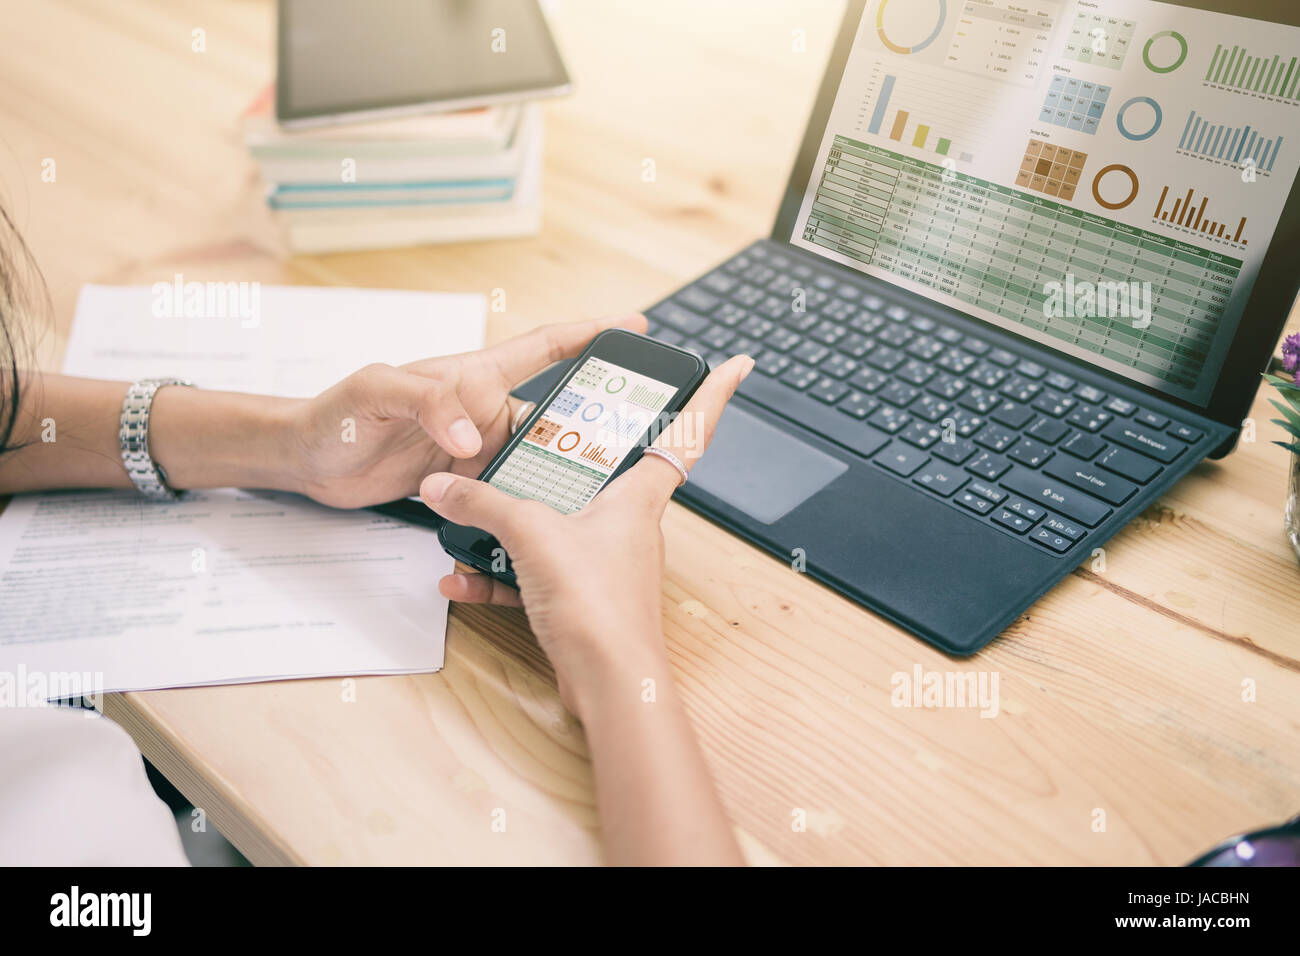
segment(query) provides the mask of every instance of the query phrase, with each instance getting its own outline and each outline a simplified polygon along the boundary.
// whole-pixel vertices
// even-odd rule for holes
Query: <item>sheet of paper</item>
[[[0,673],[53,681],[52,675],[86,675],[94,690],[113,691],[316,676],[424,672],[442,667],[447,605],[435,584],[453,566],[432,532],[373,514],[332,510],[291,494],[226,489],[191,494],[178,503],[153,503],[129,492],[85,492],[19,496],[0,515]],[[479,348],[483,343],[485,308],[482,296],[317,288],[261,287],[253,309],[230,309],[231,318],[184,317],[163,306],[161,289],[86,286],[81,296],[63,370],[69,374],[122,380],[173,374],[211,388],[294,396],[312,396],[370,361],[396,363]]]

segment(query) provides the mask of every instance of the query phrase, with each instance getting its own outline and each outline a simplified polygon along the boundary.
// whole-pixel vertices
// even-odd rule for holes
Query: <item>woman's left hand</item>
[[[421,479],[434,471],[476,477],[509,438],[510,423],[519,403],[508,395],[511,388],[555,362],[576,355],[597,333],[616,326],[644,333],[646,318],[637,315],[546,326],[481,351],[419,361],[396,367],[381,364],[369,365],[288,413],[289,456],[300,492],[332,507],[358,508],[417,494]]]

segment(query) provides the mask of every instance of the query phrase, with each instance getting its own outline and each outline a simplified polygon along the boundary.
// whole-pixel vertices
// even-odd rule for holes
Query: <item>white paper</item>
[[[229,490],[194,492],[178,503],[150,503],[132,492],[84,492],[18,496],[0,515],[0,674],[90,674],[96,690],[113,691],[316,676],[424,672],[442,667],[447,603],[437,592],[437,579],[453,567],[432,532],[364,511],[339,511],[290,494]],[[175,374],[210,388],[293,396],[312,396],[369,362],[398,363],[479,348],[483,343],[485,308],[482,296],[317,288],[262,287],[256,319],[155,317],[156,290],[86,286],[81,295],[64,366],[66,374],[126,380]]]

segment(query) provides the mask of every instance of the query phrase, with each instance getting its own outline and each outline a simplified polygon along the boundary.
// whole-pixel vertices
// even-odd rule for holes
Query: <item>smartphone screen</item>
[[[594,356],[583,361],[564,387],[533,421],[521,440],[488,479],[489,483],[512,496],[540,501],[565,514],[579,510],[591,500],[656,421],[678,387]]]
[[[640,448],[656,436],[684,406],[709,370],[699,355],[619,328],[599,334],[574,364],[572,370],[522,426],[521,431],[488,466],[479,478],[511,496],[539,501],[566,515],[584,508],[606,484],[634,462]],[[513,584],[513,575],[496,540],[484,530],[444,522],[439,528],[440,541],[451,555]]]

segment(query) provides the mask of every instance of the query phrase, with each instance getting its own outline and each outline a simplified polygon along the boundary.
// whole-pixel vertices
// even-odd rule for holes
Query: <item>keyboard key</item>
[[[1099,390],[1092,386],[1086,385],[1077,388],[1076,395],[1081,401],[1093,404],[1100,404],[1105,401],[1107,397],[1106,393]]]
[[[922,385],[932,377],[936,371],[934,367],[916,359],[911,359],[895,372],[895,376],[917,386]]]
[[[842,299],[833,299],[821,310],[822,314],[839,323],[844,323],[854,315],[857,311],[856,307]]]
[[[1032,402],[1034,408],[1056,418],[1060,418],[1072,409],[1076,403],[1075,399],[1056,391],[1047,389]]]
[[[879,401],[871,397],[855,391],[850,391],[839,403],[837,408],[842,412],[858,419],[865,419],[880,406]]]
[[[823,376],[808,392],[812,397],[829,405],[834,405],[849,392],[848,386],[833,378]]]
[[[874,461],[893,472],[903,477],[909,477],[929,461],[929,457],[923,452],[895,440],[875,457]]]
[[[1018,434],[1000,425],[990,424],[977,435],[975,439],[976,443],[996,452],[1000,452],[1012,446],[1018,440]]]
[[[1117,446],[1112,446],[1096,460],[1097,464],[1113,472],[1140,484],[1144,484],[1160,472],[1161,466],[1156,462],[1139,453]]]
[[[1134,417],[1134,422],[1141,425],[1145,425],[1155,429],[1163,429],[1170,423],[1168,418],[1148,410],[1141,410]]]
[[[943,497],[949,497],[962,487],[968,480],[960,470],[936,464],[932,462],[913,478],[914,482]]]
[[[1022,403],[1028,402],[1041,392],[1042,386],[1036,382],[1029,381],[1022,379],[1017,376],[1013,376],[1001,386],[1000,393],[1005,396]]]
[[[857,362],[843,355],[837,353],[831,355],[817,365],[819,370],[836,378],[843,379],[853,373],[859,367]]]
[[[967,383],[963,380],[947,373],[940,373],[930,380],[926,386],[927,391],[942,398],[950,400],[954,399],[966,389]]]
[[[823,320],[811,330],[810,335],[814,340],[828,346],[833,346],[847,334],[848,330],[831,321]]]
[[[968,486],[968,490],[975,494],[985,498],[995,504],[1001,504],[1007,497],[1006,493],[979,480],[972,480]]]
[[[787,356],[769,351],[755,361],[755,369],[765,375],[775,377],[781,375],[790,366],[791,362]]]
[[[747,336],[757,339],[763,339],[775,326],[772,322],[757,316],[752,316],[740,325],[740,331]]]
[[[745,320],[749,315],[748,311],[728,301],[712,313],[712,317],[715,322],[730,328]]]
[[[972,456],[978,450],[972,441],[962,438],[958,438],[950,442],[942,440],[933,446],[932,453],[937,457],[956,465],[960,465]]]
[[[1165,463],[1173,462],[1187,447],[1184,443],[1160,433],[1121,422],[1117,422],[1104,431],[1103,435],[1119,444],[1140,452]]]
[[[1015,429],[1021,429],[1036,416],[1029,406],[1019,404],[1013,401],[1004,401],[991,413],[990,417],[995,420]]]
[[[706,314],[711,313],[720,305],[722,300],[717,296],[697,286],[691,286],[681,290],[674,295],[674,299],[690,308]]]
[[[956,434],[964,438],[972,437],[982,429],[987,422],[983,417],[976,415],[965,409],[956,409],[951,416],[955,426]]]
[[[1178,439],[1191,443],[1195,443],[1205,436],[1203,432],[1192,428],[1184,424],[1173,422],[1168,428],[1168,433]]]
[[[882,309],[885,304],[883,299],[874,294],[864,293],[861,300],[863,306],[868,309],[875,311]]]
[[[995,510],[992,521],[1021,534],[1025,533],[1032,526],[1032,522],[1021,516],[1016,514],[1005,508]]]
[[[738,287],[732,294],[733,300],[746,307],[751,308],[766,297],[762,289],[746,283]]]
[[[934,338],[927,336],[923,336],[912,341],[906,348],[907,353],[928,362],[946,350],[945,346]]]
[[[980,387],[974,387],[967,390],[963,396],[959,399],[958,404],[984,416],[1000,403],[1000,399],[995,393]]]
[[[895,434],[908,424],[911,420],[910,416],[898,409],[887,405],[883,405],[869,417],[868,423],[888,434]]]
[[[777,327],[768,333],[762,340],[767,346],[782,352],[786,352],[802,343],[802,336],[792,330],[782,327]]]
[[[1005,507],[1009,510],[1027,519],[1031,522],[1036,522],[1047,513],[1042,508],[1019,498],[1012,498],[1006,503]]]
[[[650,336],[669,345],[681,345],[685,340],[684,336],[677,332],[665,326],[662,326],[657,323],[649,323],[647,331]]]
[[[967,470],[989,481],[995,481],[1011,467],[1009,461],[1004,457],[985,451],[980,453],[966,465]]]
[[[819,374],[815,371],[797,363],[792,363],[790,368],[780,376],[780,382],[801,391],[808,388],[820,378]]]
[[[851,328],[865,335],[874,335],[885,323],[884,317],[869,312],[861,311],[848,323]]]
[[[978,385],[988,389],[996,389],[1009,373],[1004,369],[984,360],[968,373],[968,377]]]
[[[995,504],[991,501],[965,490],[960,492],[954,499],[958,504],[980,515],[986,514],[994,508]]]
[[[1016,364],[1017,358],[1010,352],[1000,348],[992,350],[988,356],[989,360],[1001,366],[1008,368]]]
[[[1104,407],[1113,414],[1124,417],[1128,417],[1136,411],[1137,407],[1133,402],[1127,401],[1117,396],[1110,399]]]
[[[816,365],[822,361],[830,355],[830,351],[827,347],[812,341],[805,341],[793,351],[792,356],[796,359],[808,365]]]
[[[701,280],[701,284],[706,286],[713,291],[722,294],[726,294],[730,292],[737,286],[739,281],[734,277],[721,272],[714,272],[707,275]]]
[[[990,346],[986,343],[978,339],[968,335],[962,342],[962,348],[976,356],[983,356],[990,350]]]
[[[951,345],[955,345],[961,342],[964,337],[961,332],[951,327],[941,326],[936,329],[934,333],[935,337],[947,344]]]
[[[1067,421],[1090,432],[1096,432],[1109,422],[1113,416],[1109,413],[1092,405],[1080,405],[1068,416]]]
[[[1074,459],[1067,455],[1060,455],[1043,467],[1044,474],[1056,478],[1085,491],[1113,505],[1120,505],[1136,492],[1138,486],[1093,464]]]
[[[884,371],[892,371],[905,361],[905,356],[896,349],[886,346],[879,346],[867,357],[867,361],[872,365]]]
[[[1044,525],[1037,528],[1029,535],[1029,539],[1058,553],[1063,553],[1069,550],[1073,545],[1074,541],[1053,532]]]
[[[898,305],[890,305],[884,310],[887,317],[896,322],[905,322],[911,316],[908,310]]]
[[[804,394],[790,389],[772,378],[751,374],[739,385],[739,394],[823,436],[864,457],[869,457],[887,443],[887,437],[864,422],[839,413],[836,409],[828,407]]]
[[[1045,379],[1045,383],[1052,388],[1065,392],[1071,391],[1076,387],[1077,381],[1062,373],[1053,371],[1049,373]]]
[[[943,432],[936,426],[915,421],[899,433],[899,438],[922,449],[927,449],[941,438]]]
[[[862,296],[862,292],[859,288],[847,283],[841,283],[836,288],[836,293],[844,299],[853,300],[857,299]]]
[[[1083,432],[1075,431],[1059,448],[1085,460],[1091,459],[1106,447],[1106,443],[1096,436]]]
[[[926,394],[921,396],[908,406],[908,411],[929,422],[936,422],[952,411],[952,405],[932,395]]]
[[[976,363],[977,359],[969,354],[954,349],[950,349],[941,355],[936,362],[941,368],[958,375],[965,373],[970,367]]]
[[[1111,514],[1111,509],[1083,492],[1073,489],[1057,480],[1021,466],[1017,466],[1001,478],[1001,484],[1008,489],[1026,498],[1031,502],[1047,506],[1089,527],[1095,527]]]
[[[699,337],[699,341],[714,350],[724,350],[736,337],[735,332],[721,326],[714,326]]]
[[[1055,534],[1066,538],[1072,541],[1076,541],[1086,533],[1076,525],[1068,521],[1049,514],[1043,521],[1042,526]]]
[[[1048,444],[1054,444],[1069,431],[1068,427],[1062,423],[1051,418],[1041,417],[1027,430],[1026,434]]]
[[[1008,457],[1031,467],[1038,467],[1042,465],[1055,454],[1049,447],[1033,439],[1023,436],[1012,448],[1008,453]]]
[[[873,346],[873,340],[858,333],[850,333],[838,343],[837,347],[840,352],[855,359],[862,359]]]
[[[705,317],[671,301],[663,303],[651,310],[650,317],[663,323],[688,336],[697,335],[709,327],[709,322]]]
[[[870,368],[863,368],[853,374],[848,383],[854,387],[870,393],[876,391],[888,382],[888,378],[880,372]]]
[[[917,398],[920,393],[919,389],[901,382],[893,381],[878,393],[879,397],[892,404],[901,408],[909,405]]]
[[[936,325],[934,320],[925,316],[915,316],[911,322],[911,326],[917,331],[924,333],[929,333],[935,329]]]
[[[1045,367],[1037,363],[1022,358],[1016,365],[1015,370],[1017,374],[1030,379],[1040,379],[1045,376],[1047,371]]]
[[[881,331],[877,336],[880,341],[888,345],[895,347],[901,347],[907,343],[911,338],[913,333],[910,329],[904,326],[890,326]]]

